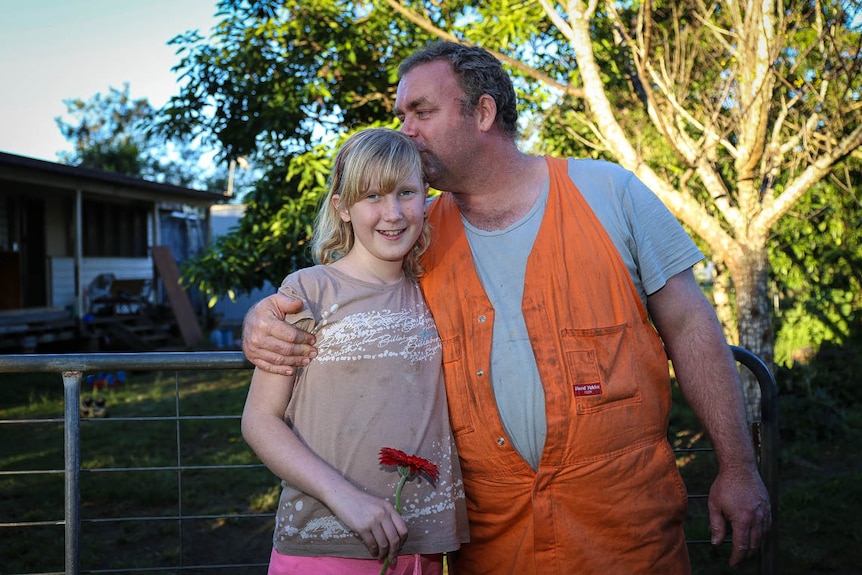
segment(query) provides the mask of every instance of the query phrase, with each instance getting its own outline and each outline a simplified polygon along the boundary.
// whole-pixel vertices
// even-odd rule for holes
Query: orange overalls
[[[490,377],[493,309],[477,277],[460,215],[450,195],[444,193],[428,210],[434,241],[422,261],[427,272],[420,281],[442,339],[450,416],[460,457],[469,511],[471,542],[463,547],[456,562],[456,575],[678,574],[691,572],[682,527],[687,505],[686,492],[666,436],[671,397],[667,357],[616,248],[567,174],[567,160],[548,158],[551,177],[547,209],[528,262],[522,308],[544,387],[548,434],[537,472],[511,447],[498,414]]]

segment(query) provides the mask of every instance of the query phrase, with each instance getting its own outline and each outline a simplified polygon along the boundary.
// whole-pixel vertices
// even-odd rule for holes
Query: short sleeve
[[[569,159],[568,174],[594,212],[622,258],[642,302],[646,305],[646,297],[661,289],[671,277],[693,266],[705,257],[676,218],[653,192],[631,172],[614,163],[599,160],[583,159]]]
[[[293,314],[289,314],[285,317],[285,321],[305,331],[310,331],[316,322],[313,312],[309,303],[308,295],[303,288],[299,274],[291,274],[286,277],[279,288],[277,293],[299,300],[303,302],[303,306],[300,312]]]
[[[663,287],[671,277],[692,267],[704,257],[688,234],[676,218],[650,189],[631,173],[626,186],[624,197],[625,214],[634,238],[635,256],[645,295],[651,295]]]

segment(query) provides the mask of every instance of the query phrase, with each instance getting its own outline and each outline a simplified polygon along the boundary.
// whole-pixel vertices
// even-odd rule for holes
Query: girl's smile
[[[367,192],[352,205],[338,212],[342,220],[352,225],[355,241],[349,253],[335,264],[344,271],[356,277],[377,283],[391,283],[401,279],[403,259],[413,247],[423,230],[426,187],[423,183],[421,174],[412,174],[408,180],[399,183],[390,191],[381,191],[376,181],[372,181]],[[334,196],[334,203],[339,200]]]

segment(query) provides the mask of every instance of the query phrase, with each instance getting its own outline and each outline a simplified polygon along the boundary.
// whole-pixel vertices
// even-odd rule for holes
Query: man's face
[[[420,151],[427,181],[434,188],[445,191],[455,191],[459,181],[463,179],[462,170],[469,169],[476,147],[470,144],[476,131],[476,123],[472,117],[462,115],[461,105],[464,95],[448,62],[441,60],[418,65],[402,77],[398,87],[394,112],[402,122],[401,131],[411,137]]]

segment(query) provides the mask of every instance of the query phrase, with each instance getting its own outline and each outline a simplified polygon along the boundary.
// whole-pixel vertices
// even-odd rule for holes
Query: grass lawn
[[[110,418],[81,419],[82,570],[205,564],[266,563],[269,554],[273,514],[279,490],[276,478],[266,468],[226,469],[200,467],[259,464],[240,436],[239,419],[251,371],[244,371],[139,373],[128,375],[126,383],[99,393],[106,398]],[[0,522],[52,522],[63,518],[63,473],[0,476]],[[63,423],[0,424],[0,470],[63,470]],[[63,571],[64,528],[61,524],[0,529],[0,572],[5,574]],[[43,419],[63,417],[63,386],[59,374],[0,375],[0,419]],[[265,573],[260,567],[253,569],[234,568],[206,573]],[[257,513],[266,513],[264,518],[217,517]],[[177,403],[182,416],[192,419],[176,420]],[[175,468],[181,465],[186,468],[180,475]],[[189,519],[175,520],[180,513]],[[131,422],[120,418],[141,418]]]
[[[82,570],[152,568],[172,565],[265,563],[268,557],[274,509],[279,491],[275,477],[264,468],[220,469],[209,466],[257,464],[257,460],[242,440],[237,417],[244,402],[250,371],[131,373],[124,384],[105,390],[110,418],[83,420],[81,426]],[[789,440],[782,439],[780,462],[779,556],[778,575],[862,574],[862,461],[858,446],[862,438],[862,407],[847,407],[842,424],[826,438],[797,433]],[[33,475],[0,475],[0,523],[45,522],[31,527],[0,527],[0,574],[62,572],[64,526],[47,524],[63,518],[63,473],[42,473]],[[62,422],[0,424],[0,471],[63,470]],[[0,374],[0,420],[63,419],[63,386],[59,374]],[[727,567],[729,544],[714,549],[708,545],[691,547],[693,573],[706,575],[759,573],[757,560],[734,570]],[[681,457],[680,465],[690,492],[705,493],[716,468],[712,454]],[[695,445],[704,442],[687,408],[678,404],[671,420],[672,441],[677,445]],[[688,539],[708,539],[705,502],[692,502]],[[783,428],[793,429],[806,423],[792,419],[804,409],[779,414]],[[234,568],[199,573],[264,574],[265,568]],[[264,513],[264,518],[229,517],[247,513]],[[178,389],[180,415],[193,419],[175,420]],[[180,513],[188,520],[162,519]],[[171,468],[185,466],[182,474]]]

